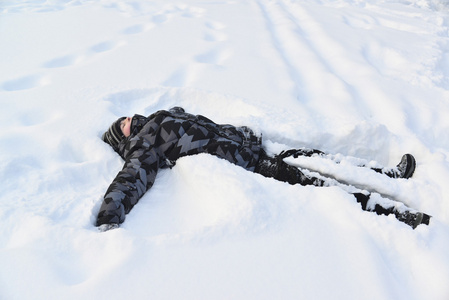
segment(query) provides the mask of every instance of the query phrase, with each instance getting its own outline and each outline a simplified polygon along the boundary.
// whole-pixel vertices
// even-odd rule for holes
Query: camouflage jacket
[[[252,130],[247,127],[237,127],[230,125],[219,125],[201,115],[194,115],[187,113],[179,106],[166,111],[159,111],[147,117],[137,115],[133,116],[131,128],[131,135],[120,142],[115,150],[125,161],[124,167],[117,175],[107,190],[97,218],[97,226],[104,224],[118,224],[124,222],[125,216],[145,193],[154,183],[159,169],[173,166],[176,160],[181,157],[201,153],[208,153],[227,160],[248,170],[253,171],[257,163],[261,146],[261,138],[255,135]]]

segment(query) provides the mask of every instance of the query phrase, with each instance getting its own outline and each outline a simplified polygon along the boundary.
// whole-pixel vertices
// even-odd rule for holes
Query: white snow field
[[[424,0],[164,0],[1,0],[0,13],[0,299],[247,299],[448,300],[449,294],[449,2]],[[179,105],[191,113],[204,115],[218,123],[246,125],[263,134],[266,150],[272,154],[290,148],[310,147],[334,154],[341,163],[320,159],[289,159],[290,163],[311,169],[386,195],[410,207],[433,215],[429,226],[419,225],[415,230],[394,218],[364,211],[344,187],[294,186],[257,175],[213,156],[204,154],[180,159],[174,168],[160,171],[155,184],[136,205],[120,228],[100,233],[94,223],[105,191],[124,163],[100,136],[121,115],[145,114]],[[418,163],[412,179],[391,179],[367,169],[354,167],[352,162],[365,162],[371,165],[396,166],[404,153],[413,153]]]

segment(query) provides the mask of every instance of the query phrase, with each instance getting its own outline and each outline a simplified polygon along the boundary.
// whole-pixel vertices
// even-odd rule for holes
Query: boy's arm
[[[96,226],[104,224],[119,224],[124,222],[125,216],[145,193],[153,184],[155,180],[159,166],[159,157],[154,149],[150,149],[145,152],[141,151],[135,151],[132,156],[127,159],[122,170],[117,175],[109,187],[106,193],[98,215]]]

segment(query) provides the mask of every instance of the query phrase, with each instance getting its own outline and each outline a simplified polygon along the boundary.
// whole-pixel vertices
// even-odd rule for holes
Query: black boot
[[[393,212],[398,220],[405,223],[415,229],[418,225],[423,224],[429,225],[430,220],[430,216],[424,213],[418,212],[413,213],[409,211],[406,211],[401,213],[397,212]]]
[[[390,169],[392,170],[385,171],[382,169],[373,169],[374,171],[385,174],[386,175],[391,178],[402,178],[407,179],[411,177],[412,177],[416,167],[416,162],[414,157],[410,154],[404,154],[400,162],[395,169]]]
[[[412,177],[416,167],[416,161],[414,157],[410,154],[404,154],[400,162],[397,166],[398,170],[399,170],[400,178],[408,179],[408,178]]]

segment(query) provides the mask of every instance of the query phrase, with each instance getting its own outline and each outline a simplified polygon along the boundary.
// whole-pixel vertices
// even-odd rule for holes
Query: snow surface
[[[177,1],[109,0],[1,0],[0,5],[0,187],[0,299],[408,299],[449,300],[449,2],[425,0],[247,0],[181,0]],[[206,154],[180,159],[174,169],[161,171],[153,188],[143,197],[120,228],[100,234],[94,224],[104,192],[124,162],[99,138],[112,121],[123,115],[147,114],[177,105],[192,113],[202,114],[221,124],[248,125],[263,134],[267,151],[274,153],[288,148],[313,147],[335,155],[342,163],[316,159],[291,162],[389,194],[408,206],[433,215],[430,226],[420,226],[415,230],[393,218],[362,211],[352,196],[339,187],[322,188],[293,186],[265,178]],[[412,180],[391,180],[368,170],[352,167],[353,161],[394,167],[407,151],[415,155],[418,165]]]

